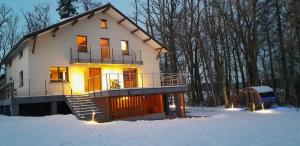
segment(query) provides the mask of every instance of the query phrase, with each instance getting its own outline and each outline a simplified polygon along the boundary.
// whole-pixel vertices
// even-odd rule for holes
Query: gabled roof
[[[167,52],[168,49],[162,44],[154,38],[151,36],[135,23],[116,8],[112,5],[109,3],[107,4],[102,6],[80,14],[63,20],[59,22],[39,30],[25,35],[19,40],[13,48],[9,51],[0,64],[3,65],[8,59],[17,49],[25,40],[36,37],[41,34],[47,32],[51,31],[55,31],[60,27],[78,20],[81,18],[87,17],[94,14],[95,13],[99,12],[104,11],[119,21],[121,25],[122,25],[128,29],[137,36],[142,39],[146,43],[155,48],[158,50],[163,50],[159,53],[162,53]]]

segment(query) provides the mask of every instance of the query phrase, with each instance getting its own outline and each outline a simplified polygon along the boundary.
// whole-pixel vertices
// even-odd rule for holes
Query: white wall
[[[16,50],[21,50],[23,51],[23,55],[20,59],[19,55],[19,51],[17,51],[16,56],[15,54],[12,60],[11,58],[11,66],[7,65],[9,66],[6,65],[6,81],[9,82],[11,77],[14,82],[14,85],[17,90],[17,95],[27,95],[28,93],[28,88],[29,70],[29,53],[31,49],[31,44],[27,44],[22,46],[21,46]],[[22,71],[23,71],[23,81],[24,85],[22,86],[20,86],[20,79],[19,72]]]
[[[121,49],[121,40],[128,40],[130,49],[141,50],[142,54],[143,65],[113,65],[115,66],[124,67],[128,66],[137,68],[139,73],[159,73],[159,60],[156,61],[157,51],[146,44],[128,30],[117,22],[118,21],[106,14],[101,13],[97,13],[90,19],[85,18],[79,21],[73,26],[69,24],[62,26],[56,33],[54,38],[52,32],[45,33],[37,37],[35,52],[32,55],[30,46],[30,51],[25,49],[23,58],[25,62],[17,63],[19,59],[14,59],[12,66],[12,69],[8,69],[7,72],[8,77],[12,75],[15,80],[18,76],[18,72],[14,74],[13,70],[24,70],[24,79],[31,79],[31,82],[37,85],[30,90],[35,94],[44,94],[45,83],[48,90],[48,94],[60,94],[62,91],[62,86],[64,86],[65,90],[70,90],[69,86],[73,84],[71,82],[63,85],[60,83],[49,83],[49,72],[50,66],[70,67],[69,72],[71,78],[74,68],[81,66],[79,65],[70,65],[70,47],[76,47],[76,35],[87,35],[88,41],[88,46],[92,46],[92,52],[93,56],[99,55],[99,44],[100,38],[110,38],[110,47],[117,49]],[[100,19],[108,19],[108,29],[104,29],[100,28]],[[95,64],[89,66],[94,66],[103,67],[102,71],[112,66]],[[152,86],[152,77],[149,81],[145,80],[144,86]],[[155,81],[156,86],[160,85],[158,77]],[[87,63],[81,67],[87,67]],[[114,71],[117,73],[123,73],[119,71]],[[30,38],[31,44],[34,41]],[[16,89],[20,91],[20,88]]]

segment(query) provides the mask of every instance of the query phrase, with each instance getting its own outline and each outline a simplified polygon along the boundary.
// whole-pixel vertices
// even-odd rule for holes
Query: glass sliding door
[[[101,68],[89,68],[89,91],[100,91],[101,89],[102,84],[101,79]]]
[[[125,88],[133,88],[137,87],[137,69],[135,68],[124,68],[123,71],[124,87]]]

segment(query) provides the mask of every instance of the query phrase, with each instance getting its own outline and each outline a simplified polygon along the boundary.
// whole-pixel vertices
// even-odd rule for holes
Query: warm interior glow
[[[109,39],[103,38],[100,39],[101,53],[101,57],[102,59],[106,59],[110,58],[110,50]]]
[[[71,71],[71,77],[70,81],[72,90],[74,94],[80,94],[84,93],[84,70],[77,68],[73,68]]]
[[[101,87],[101,90],[113,89],[115,86],[115,89],[122,88],[124,88],[124,77],[123,72],[125,67],[127,69],[129,68],[137,70],[137,67],[134,65],[107,65],[89,64],[87,65],[83,64],[71,66],[69,69],[70,86],[72,88],[73,94],[81,94],[90,91],[92,91],[92,81],[88,79],[92,77],[94,77],[94,81],[95,85],[94,84],[95,91],[99,90]],[[145,78],[144,82],[145,86],[147,84],[146,80]],[[140,76],[136,77],[135,77],[137,81],[138,79],[136,78],[140,78]],[[135,86],[138,86],[136,80]],[[147,77],[149,76],[144,76]],[[119,87],[116,86],[118,85]]]
[[[87,51],[87,36],[82,36],[78,35],[77,37],[77,41],[78,51],[85,52]]]
[[[50,67],[50,80],[55,82],[56,81],[68,81],[68,68],[66,67]]]
[[[129,50],[128,41],[122,40],[121,42],[121,46],[122,54],[125,55],[129,55]]]
[[[107,20],[103,19],[101,19],[101,28],[107,28]]]

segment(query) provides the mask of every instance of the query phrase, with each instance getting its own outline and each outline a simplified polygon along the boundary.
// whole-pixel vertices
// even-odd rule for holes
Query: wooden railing
[[[136,50],[130,49],[129,48],[128,53],[124,54],[124,51],[118,48],[107,48],[93,47],[91,46],[87,47],[87,51],[83,51],[77,48],[79,47],[77,46],[73,47],[70,47],[70,58],[71,64],[74,63],[97,63],[116,64],[143,64],[141,50]],[[102,52],[101,49],[107,49],[107,54],[103,54],[103,50]],[[82,45],[81,47],[78,48],[82,48]]]

